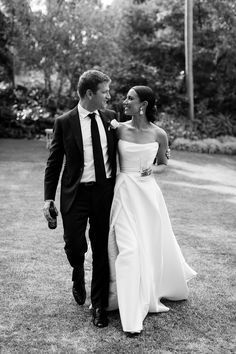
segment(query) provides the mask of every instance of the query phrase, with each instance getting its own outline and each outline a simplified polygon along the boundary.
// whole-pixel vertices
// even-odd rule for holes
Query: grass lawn
[[[125,337],[122,331],[118,312],[111,313],[109,327],[99,330],[92,325],[89,309],[89,295],[84,306],[80,307],[74,301],[71,291],[71,270],[63,250],[62,224],[59,217],[57,230],[49,230],[42,213],[43,199],[43,181],[45,164],[48,153],[44,141],[0,139],[0,207],[1,211],[0,226],[1,237],[0,242],[1,253],[0,258],[1,280],[0,297],[0,353],[175,353],[235,353],[235,343],[233,339],[235,335],[235,298],[233,294],[235,287],[235,270],[234,266],[236,222],[236,164],[235,157],[198,154],[172,151],[172,156],[168,169],[157,177],[165,198],[176,236],[187,261],[198,273],[197,278],[190,282],[190,297],[188,301],[174,302],[166,302],[171,310],[167,313],[148,315],[144,323],[144,332],[135,339]],[[86,262],[86,285],[89,293],[90,284],[91,256],[89,251]],[[59,192],[56,199],[59,206]]]

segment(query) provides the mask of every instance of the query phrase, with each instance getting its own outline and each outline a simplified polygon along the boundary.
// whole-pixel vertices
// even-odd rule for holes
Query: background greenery
[[[117,0],[107,7],[103,7],[100,0],[45,0],[47,12],[32,12],[29,0],[0,0],[0,100],[0,137],[16,137],[41,135],[46,127],[51,127],[55,116],[65,110],[74,106],[77,101],[76,87],[79,76],[85,69],[96,68],[104,71],[112,77],[112,94],[111,107],[119,112],[121,121],[126,119],[123,113],[122,100],[128,89],[134,84],[147,84],[155,90],[158,100],[159,122],[167,131],[171,143],[177,138],[193,139],[216,138],[223,135],[236,136],[236,46],[236,6],[234,0],[194,0],[193,57],[195,115],[194,122],[190,123],[187,116],[187,107],[185,87],[184,28],[184,0]]]

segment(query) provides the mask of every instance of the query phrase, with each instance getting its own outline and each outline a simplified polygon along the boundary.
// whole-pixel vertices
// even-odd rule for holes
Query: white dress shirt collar
[[[80,103],[78,103],[78,111],[80,119],[86,118],[89,115],[87,114],[94,113],[97,115],[99,115],[98,110],[96,110],[93,112],[91,112],[87,110],[80,105]]]

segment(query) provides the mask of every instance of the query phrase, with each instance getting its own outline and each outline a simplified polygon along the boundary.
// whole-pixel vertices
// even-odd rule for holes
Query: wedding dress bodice
[[[151,166],[156,156],[158,149],[158,143],[154,142],[142,144],[130,142],[123,140],[119,140],[118,147],[119,153],[120,171],[124,173],[133,173],[138,172],[143,168],[147,168]]]

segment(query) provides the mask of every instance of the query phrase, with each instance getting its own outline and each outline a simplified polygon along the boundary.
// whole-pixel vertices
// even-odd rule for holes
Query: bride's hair
[[[143,101],[147,101],[148,103],[146,110],[146,114],[147,118],[148,121],[153,122],[156,120],[157,111],[155,94],[151,88],[147,86],[135,86],[131,88],[137,93],[141,102]]]

